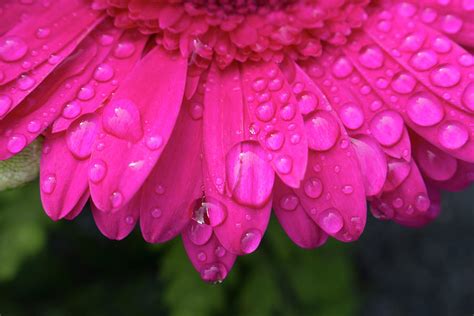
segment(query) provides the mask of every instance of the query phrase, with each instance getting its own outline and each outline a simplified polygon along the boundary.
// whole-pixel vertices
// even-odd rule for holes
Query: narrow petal
[[[308,249],[316,248],[322,246],[327,240],[328,236],[307,214],[293,190],[277,179],[275,185],[273,207],[278,220],[288,236],[294,243],[303,248]]]
[[[275,171],[283,182],[292,187],[299,187],[301,179],[303,178],[307,163],[308,147],[307,141],[305,136],[303,119],[297,106],[297,100],[291,88],[281,70],[273,63],[255,63],[247,62],[242,65],[242,85],[244,93],[244,101],[251,123],[248,131],[250,139],[259,141],[261,145],[268,153],[268,157]],[[296,90],[303,94],[305,92]]]
[[[71,126],[66,133],[47,136],[44,145],[40,167],[40,188],[42,203],[46,212],[54,221],[68,216],[79,202],[88,189],[87,173],[88,163],[88,158],[92,150],[92,146],[100,128],[97,116],[93,115],[89,115],[82,118]]]
[[[128,236],[133,230],[139,218],[140,198],[140,191],[129,203],[114,212],[104,212],[100,210],[91,202],[91,207],[94,220],[101,233],[108,238],[114,240],[121,240]]]
[[[231,269],[236,259],[236,255],[229,252],[222,246],[216,236],[212,232],[207,241],[203,244],[199,242],[197,243],[193,236],[194,236],[194,232],[192,226],[188,224],[188,227],[183,231],[182,238],[184,246],[190,260],[195,268],[200,274],[201,277],[204,281],[213,283],[218,282],[222,282],[226,277],[228,273]]]
[[[184,91],[187,64],[185,59],[167,52],[157,46],[148,53],[133,70],[123,83],[103,110],[102,117],[104,136],[98,144],[102,144],[101,149],[93,152],[92,157],[92,164],[99,163],[104,165],[107,171],[101,178],[90,178],[91,195],[95,205],[100,209],[106,211],[118,208],[127,203],[138,190],[151,171],[162,152],[170,136],[178,115]]]
[[[201,198],[203,193],[201,160],[202,140],[202,118],[191,115],[193,108],[198,102],[202,102],[202,95],[196,94],[192,99],[184,103],[169,142],[163,152],[160,158],[142,187],[142,198],[140,208],[140,227],[145,240],[152,243],[164,242],[173,238],[179,234],[191,218],[192,208],[196,200]]]

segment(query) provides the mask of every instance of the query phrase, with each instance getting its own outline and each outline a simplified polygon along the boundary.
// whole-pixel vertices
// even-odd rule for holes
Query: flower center
[[[287,55],[296,60],[321,55],[322,43],[344,45],[353,28],[360,27],[367,16],[365,9],[370,0],[190,0],[133,1],[129,0],[114,1],[108,0],[93,0],[93,9],[105,10],[115,19],[114,25],[124,28],[136,28],[145,34],[154,34],[156,43],[169,50],[180,50],[181,54],[189,57],[192,64],[204,68],[211,62],[216,62],[222,69],[234,61],[244,62],[248,60],[257,61],[261,60],[279,62]]]

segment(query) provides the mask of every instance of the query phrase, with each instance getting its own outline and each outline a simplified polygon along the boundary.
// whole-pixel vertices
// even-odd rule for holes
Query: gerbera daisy
[[[460,190],[474,181],[474,59],[468,51],[474,44],[474,0],[375,1],[363,0],[318,1],[314,0],[94,0],[8,0],[0,4],[0,159],[5,160],[22,151],[40,135],[45,135],[40,165],[41,196],[45,212],[54,220],[75,218],[90,199],[95,222],[102,233],[112,239],[124,239],[139,222],[144,239],[152,243],[164,242],[181,234],[189,258],[205,281],[223,281],[238,255],[255,252],[267,227],[272,207],[284,230],[295,243],[304,248],[320,247],[329,236],[345,242],[358,239],[366,223],[367,199],[375,216],[409,226],[422,226],[437,216],[440,210],[440,189]]]

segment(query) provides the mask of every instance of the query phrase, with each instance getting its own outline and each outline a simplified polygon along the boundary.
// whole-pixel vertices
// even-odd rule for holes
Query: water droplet
[[[99,127],[95,119],[92,115],[83,117],[79,120],[75,121],[68,129],[66,133],[66,139],[67,147],[76,158],[80,159],[84,159],[90,156],[92,151],[94,142],[96,139],[99,132]]]
[[[285,210],[287,211],[291,211],[295,210],[299,203],[299,201],[298,197],[292,194],[290,194],[283,196],[280,200],[280,207]]]
[[[353,193],[353,187],[351,185],[347,185],[342,188],[342,192],[345,194],[349,194]]]
[[[452,47],[452,44],[450,40],[444,37],[438,36],[433,40],[432,45],[433,48],[436,52],[441,53],[446,53],[450,51]]]
[[[127,42],[120,42],[122,43],[118,43],[114,51],[114,56],[121,59],[129,57],[135,52],[135,46],[133,43]]]
[[[464,106],[468,109],[472,111],[474,111],[474,82],[470,82],[466,87],[462,95],[462,101]],[[1,111],[2,106],[1,96],[0,97],[0,115],[1,117],[2,109]]]
[[[319,102],[317,97],[312,93],[311,92],[307,92],[298,96],[298,105],[300,112],[304,115],[313,112],[316,108]]]
[[[101,34],[99,38],[99,43],[104,46],[107,46],[112,44],[114,40],[114,37],[112,35],[106,34]]]
[[[418,52],[412,56],[409,62],[411,66],[415,69],[419,71],[425,71],[430,69],[435,66],[438,62],[438,58],[437,54],[433,51],[429,49],[425,49]]]
[[[397,92],[401,94],[407,94],[411,93],[414,89],[416,84],[416,81],[414,77],[409,74],[404,72],[400,72],[393,77],[391,84],[392,89]]]
[[[364,122],[364,114],[360,107],[357,105],[353,103],[349,103],[344,105],[339,109],[339,114],[340,118],[345,126],[350,129],[354,130],[360,128]]]
[[[259,120],[266,122],[270,121],[273,117],[275,113],[275,109],[273,103],[269,102],[261,105],[256,108],[256,115]]]
[[[391,146],[397,143],[400,139],[402,137],[404,124],[403,120],[399,114],[393,111],[387,110],[386,111],[380,112],[374,117],[370,123],[370,129],[373,135],[377,140],[381,144],[385,146]]]
[[[261,232],[257,229],[250,229],[242,235],[241,240],[241,249],[244,253],[248,254],[251,253],[257,249],[260,243],[262,236]]]
[[[461,122],[449,121],[451,122],[446,122],[439,128],[438,135],[438,139],[443,147],[454,150],[460,148],[466,144],[469,138],[469,134],[467,129]]]
[[[420,126],[432,126],[437,124],[443,119],[444,115],[444,111],[443,107],[436,98],[427,93],[421,92],[410,97],[407,102],[407,113],[409,118],[415,123]]]
[[[143,134],[140,116],[140,113],[135,103],[127,99],[112,100],[104,109],[102,117],[103,128],[109,133],[117,137],[133,141],[137,141],[141,138]]]
[[[40,39],[41,39],[45,38],[49,36],[51,31],[50,30],[49,28],[38,28],[36,32],[36,37]]]
[[[383,66],[384,60],[384,54],[382,50],[377,46],[373,45],[367,45],[361,49],[359,57],[359,62],[364,66],[367,68],[372,69],[377,69]]]
[[[469,11],[473,11],[474,9],[474,0],[462,0],[462,6],[464,10]]]
[[[27,128],[28,132],[33,133],[37,133],[41,128],[41,122],[37,120],[33,120],[28,123]]]
[[[159,149],[162,145],[163,144],[163,140],[161,136],[148,136],[146,140],[146,145],[148,149],[153,150]]]
[[[202,207],[204,208],[204,211],[208,219],[209,224],[213,227],[215,227],[221,225],[225,220],[227,216],[227,211],[225,206],[221,203],[211,198],[207,197],[205,202],[202,203]]]
[[[155,188],[155,193],[161,195],[165,193],[165,188],[161,185],[157,185]]]
[[[288,121],[292,120],[294,117],[296,113],[296,109],[295,105],[290,103],[280,108],[280,115],[283,120]]]
[[[274,151],[281,149],[284,143],[285,139],[285,137],[283,133],[277,131],[273,131],[273,132],[267,134],[266,139],[266,146],[270,149]]]
[[[10,110],[12,103],[12,101],[10,97],[6,95],[0,95],[0,117],[4,115]]]
[[[288,156],[284,155],[286,156],[281,156],[276,159],[275,164],[277,171],[281,174],[288,174],[291,172],[293,163],[292,159]]]
[[[226,252],[225,248],[221,246],[218,246],[216,247],[214,252],[216,256],[220,258],[224,256],[226,253]]]
[[[35,85],[36,81],[35,79],[30,77],[30,76],[23,74],[25,75],[21,75],[19,79],[18,77],[17,84],[19,89],[25,91],[30,89]]]
[[[417,32],[410,34],[404,38],[400,48],[405,51],[414,52],[418,50],[422,47],[425,40],[425,35],[421,33]]]
[[[417,8],[414,4],[406,2],[403,2],[399,4],[397,10],[398,14],[404,17],[411,17],[416,13],[417,9]]]
[[[203,106],[199,103],[194,103],[190,105],[189,110],[191,116],[194,120],[198,120],[202,118],[203,114]]]
[[[197,255],[197,259],[202,262],[206,261],[207,259],[207,257],[205,253],[201,251],[201,253],[200,251]]]
[[[123,202],[123,194],[117,191],[115,192],[113,192],[110,197],[110,200],[113,208],[118,208],[122,206]]]
[[[430,77],[433,84],[440,87],[451,87],[455,85],[459,82],[461,78],[461,74],[459,70],[456,66],[449,64],[445,64],[437,67],[431,72]]]
[[[223,264],[219,263],[214,263],[212,264],[208,264],[203,267],[200,272],[201,277],[204,281],[209,282],[221,282],[225,278],[227,274],[227,270]]]
[[[133,223],[135,222],[133,217],[132,216],[128,216],[125,218],[125,222],[129,225],[135,224]]]
[[[90,181],[94,183],[97,183],[103,180],[107,172],[107,167],[105,162],[101,160],[98,160],[91,164],[91,165],[89,169],[88,174]]]
[[[106,82],[110,80],[111,80],[114,75],[114,70],[110,65],[106,64],[100,64],[96,69],[94,73],[94,77],[97,81],[102,82]]]
[[[425,212],[429,209],[430,205],[430,201],[428,197],[424,194],[420,194],[416,196],[415,201],[415,207],[421,212]]]
[[[305,122],[305,127],[306,133],[308,140],[308,146],[312,149],[322,151],[328,150],[333,147],[337,140],[340,134],[340,129],[339,125],[333,117],[328,112],[319,111],[314,114],[310,119]]]
[[[459,18],[456,16],[449,14],[442,19],[441,23],[441,27],[444,32],[448,34],[454,34],[458,33],[461,29],[463,25],[463,21]]]
[[[282,88],[283,84],[282,80],[278,78],[272,79],[269,83],[268,87],[270,91],[275,91],[273,92],[280,90]]]
[[[41,185],[41,189],[44,193],[49,194],[51,194],[54,190],[56,186],[57,181],[55,175],[47,175],[42,181]]]
[[[332,71],[335,77],[338,78],[345,78],[350,75],[353,71],[353,66],[351,62],[345,57],[339,57],[334,63],[332,67]]]
[[[190,225],[188,231],[188,236],[191,241],[192,242],[196,245],[200,246],[205,244],[208,242],[212,235],[213,230],[211,226],[204,224],[200,224],[197,222],[193,221]]]
[[[15,36],[6,36],[0,39],[0,57],[3,61],[10,62],[16,61],[22,58],[28,52],[28,47],[26,43],[22,38]]]
[[[162,210],[159,208],[154,208],[151,212],[151,216],[156,219],[160,218],[162,215]]]
[[[317,178],[312,178],[308,179],[304,184],[304,191],[307,196],[314,199],[318,198],[322,194],[323,190],[323,186],[321,181]]]
[[[92,86],[88,84],[88,85],[83,86],[79,91],[77,96],[79,100],[86,101],[92,99],[95,95],[95,91],[93,87]]]
[[[266,89],[267,85],[267,80],[263,78],[258,78],[253,82],[252,87],[255,92],[260,92]]]
[[[72,119],[78,117],[82,110],[80,105],[75,101],[69,102],[71,103],[66,104],[62,112],[62,116],[67,119]]]
[[[317,218],[317,222],[322,229],[329,234],[335,234],[339,232],[342,228],[344,225],[343,219],[339,212],[335,209],[334,208],[330,208],[318,214]]]
[[[10,153],[15,154],[23,150],[27,143],[27,140],[25,136],[21,134],[14,134],[14,135],[10,137],[8,142],[7,144],[7,148]]]

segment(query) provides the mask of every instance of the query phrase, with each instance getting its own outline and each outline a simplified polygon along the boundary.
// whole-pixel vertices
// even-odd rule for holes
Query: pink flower
[[[139,221],[144,240],[154,243],[164,242],[181,234],[188,256],[205,281],[223,281],[238,255],[255,252],[268,224],[272,206],[284,230],[296,244],[306,249],[322,246],[329,236],[345,242],[356,240],[365,228],[367,198],[374,216],[409,226],[423,226],[437,216],[440,210],[440,189],[461,190],[474,181],[474,57],[467,51],[474,46],[474,0],[375,1],[363,0],[241,0],[237,1],[171,0],[57,0],[9,1],[0,4],[0,159],[7,159],[21,151],[39,135],[45,136],[40,168],[41,195],[45,211],[54,220],[76,218],[91,197],[93,217],[104,236],[119,240],[127,236]]]

